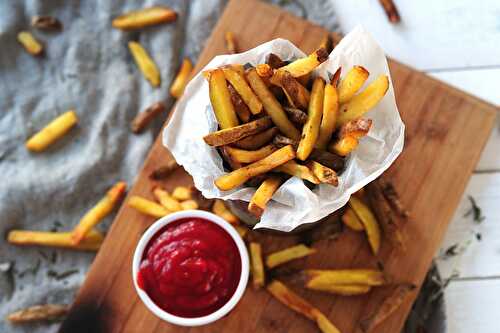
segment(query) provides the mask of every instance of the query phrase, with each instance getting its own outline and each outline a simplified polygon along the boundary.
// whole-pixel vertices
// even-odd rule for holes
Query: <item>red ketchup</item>
[[[139,287],[145,291],[156,305],[170,314],[187,318],[206,316],[221,308],[234,294],[239,283],[241,272],[241,258],[236,244],[229,234],[221,227],[203,218],[183,218],[169,224],[157,232],[148,243],[143,254],[137,279]]]

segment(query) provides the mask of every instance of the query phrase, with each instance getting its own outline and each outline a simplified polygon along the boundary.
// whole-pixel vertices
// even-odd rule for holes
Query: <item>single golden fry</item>
[[[317,77],[314,82],[311,94],[311,97],[308,109],[308,119],[303,128],[302,136],[297,149],[297,158],[303,161],[307,159],[314,148],[315,145],[319,136],[319,130],[322,117],[323,109],[324,89],[325,83],[323,79],[319,77]]]
[[[234,107],[238,117],[243,123],[247,123],[250,119],[252,114],[251,114],[250,110],[241,97],[231,84],[228,84],[227,86],[231,97],[231,101]]]
[[[190,76],[193,69],[193,66],[191,62],[188,58],[184,58],[179,71],[176,76],[170,88],[170,95],[176,98],[180,98],[186,86],[189,81]]]
[[[229,223],[234,225],[239,223],[240,222],[237,216],[232,213],[226,206],[222,200],[216,199],[212,207],[212,212],[225,220]]]
[[[10,231],[7,237],[7,241],[12,244],[21,245],[34,245],[54,247],[59,247],[77,250],[93,251],[97,251],[100,247],[105,237],[99,232],[94,229],[91,229],[79,244],[75,245],[72,238],[72,232],[49,232],[37,231],[15,230]]]
[[[372,212],[368,206],[355,196],[351,196],[349,203],[350,207],[353,209],[357,216],[364,226],[370,246],[374,254],[378,253],[380,246],[381,239],[380,226]]]
[[[352,120],[348,122],[341,126],[340,130],[339,137],[342,138],[349,136],[358,139],[362,137],[367,135],[372,125],[372,119],[359,118],[358,119]]]
[[[43,51],[43,47],[41,43],[35,39],[33,35],[29,32],[23,31],[19,33],[18,33],[17,37],[18,41],[22,44],[26,51],[32,55],[36,56],[41,55]]]
[[[346,75],[344,79],[340,81],[338,89],[339,103],[343,104],[349,101],[363,85],[366,81],[368,79],[369,73],[364,67],[360,66],[354,66]]]
[[[356,149],[359,143],[359,140],[353,137],[349,136],[348,136],[338,140],[337,142],[333,142],[328,148],[331,152],[341,156],[346,156],[354,150]]]
[[[167,177],[175,170],[180,167],[176,162],[176,161],[172,159],[165,164],[155,169],[149,174],[149,178],[153,180],[159,180],[163,179]]]
[[[373,330],[377,326],[383,322],[388,318],[405,302],[413,295],[416,289],[416,286],[411,284],[404,284],[398,286],[393,290],[389,296],[385,298],[382,304],[377,308],[376,312],[360,322],[360,327],[363,332],[367,333]]]
[[[254,288],[259,288],[264,286],[265,282],[265,274],[263,262],[262,257],[261,245],[255,242],[251,242],[250,245],[251,269]]]
[[[300,126],[306,124],[306,123],[308,119],[307,113],[299,109],[290,107],[284,107],[284,109],[291,121],[295,124]]]
[[[238,126],[238,121],[234,107],[232,103],[230,94],[227,87],[227,83],[222,69],[216,69],[211,72],[209,83],[209,91],[211,103],[218,122],[221,129],[226,129]]]
[[[258,75],[263,78],[271,78],[273,75],[273,71],[272,67],[268,64],[259,64],[255,67]]]
[[[159,218],[167,215],[171,212],[161,205],[154,202],[138,196],[132,196],[128,201],[128,206],[129,206],[144,214]]]
[[[159,71],[156,65],[147,52],[138,42],[131,41],[128,44],[129,49],[137,65],[144,76],[150,83],[154,87],[160,86],[161,80]]]
[[[274,194],[282,183],[282,179],[277,176],[271,176],[263,181],[258,188],[252,197],[249,203],[248,207],[248,211],[258,218],[262,215],[265,209],[267,204],[271,199]]]
[[[173,10],[167,7],[163,6],[157,6],[153,7],[147,8],[141,10],[133,11],[122,15],[112,20],[112,26],[117,29],[128,30],[137,29],[153,25],[175,21],[177,17],[177,13]]]
[[[248,232],[249,229],[247,227],[239,225],[234,225],[234,227],[242,239],[243,238],[244,238]]]
[[[164,103],[158,102],[146,108],[143,112],[141,112],[137,115],[132,122],[131,128],[133,133],[138,133],[142,132],[147,125],[158,115],[162,113],[166,110]]]
[[[315,161],[308,161],[307,166],[311,171],[319,180],[322,183],[326,183],[334,186],[338,186],[338,180],[337,173],[333,170],[332,169],[321,164]]]
[[[199,208],[199,204],[194,200],[190,199],[191,200],[187,200],[183,201],[180,203],[182,210],[195,210]]]
[[[293,139],[298,140],[300,139],[300,132],[296,129],[291,121],[287,117],[281,105],[267,87],[261,77],[260,78],[255,69],[251,69],[245,74],[250,85],[263,104],[264,108],[273,121],[283,134]]]
[[[307,74],[314,70],[315,68],[328,59],[329,54],[324,48],[320,48],[315,51],[308,56],[307,57],[298,59],[287,65],[278,69],[278,71],[287,71],[294,77],[299,77]]]
[[[321,285],[317,286],[307,287],[308,289],[320,291],[346,296],[351,296],[365,294],[371,290],[371,286],[358,284],[351,285]]]
[[[15,312],[7,315],[6,319],[13,324],[18,324],[41,321],[52,321],[57,320],[66,315],[69,311],[69,305],[49,304],[39,305],[29,307]]]
[[[315,308],[314,315],[316,323],[321,331],[321,332],[326,333],[340,333],[340,330],[334,325],[330,321],[325,315]]]
[[[339,100],[337,90],[333,84],[329,83],[325,85],[324,92],[324,96],[322,118],[319,131],[319,136],[317,140],[316,146],[317,148],[325,150],[327,145],[330,141],[333,133],[335,130],[339,107]]]
[[[35,134],[26,142],[26,146],[29,151],[39,152],[45,150],[49,146],[67,133],[70,129],[76,125],[78,121],[78,117],[74,111],[68,111],[53,120],[41,130]]]
[[[160,187],[157,186],[153,188],[153,193],[157,201],[170,212],[174,212],[182,210],[182,207],[179,201],[174,198],[164,189]]]
[[[311,269],[304,271],[306,278],[306,287],[312,289],[322,288],[322,286],[327,287],[331,285],[358,285],[379,286],[386,283],[383,273],[381,271],[370,269],[350,269],[328,270]]]
[[[250,136],[244,138],[234,143],[234,147],[235,146],[242,149],[253,150],[259,149],[271,141],[275,135],[279,133],[278,127],[272,127],[260,133]]]
[[[203,137],[204,140],[208,145],[217,147],[227,145],[240,140],[244,138],[261,132],[271,127],[273,123],[270,117],[266,116],[245,124],[238,126],[220,130],[209,134]]]
[[[223,67],[222,70],[226,79],[234,88],[238,93],[249,108],[253,115],[258,114],[264,109],[262,103],[257,96],[252,90],[249,85],[246,81],[243,75],[236,71],[230,67]]]
[[[192,188],[184,186],[176,186],[172,192],[172,197],[180,201],[184,201],[187,200],[192,199]]]
[[[270,254],[266,257],[266,266],[269,268],[273,268],[280,265],[293,260],[305,257],[312,254],[316,252],[316,250],[307,246],[303,244],[299,244]]]
[[[237,45],[236,40],[234,36],[234,33],[230,31],[228,31],[225,33],[225,37],[226,47],[229,53],[232,54],[238,53],[237,49]]]
[[[219,153],[222,158],[227,164],[228,165],[230,170],[235,170],[239,169],[243,167],[243,164],[238,162],[232,158],[228,151],[229,146],[223,146],[218,149]]]
[[[77,226],[73,229],[72,236],[73,244],[79,244],[92,229],[109,214],[110,214],[115,206],[122,197],[126,190],[127,184],[124,182],[118,182],[106,193],[105,197],[100,200],[95,206],[84,215]]]
[[[274,152],[265,158],[261,160],[244,167],[231,172],[220,177],[215,180],[215,184],[220,190],[225,191],[233,189],[239,186],[248,180],[253,177],[267,172],[295,158],[295,153],[292,146],[286,146]]]
[[[312,172],[307,166],[301,165],[294,161],[289,161],[275,168],[275,172],[276,171],[282,172],[299,178],[304,179],[314,184],[320,184],[320,181]]]
[[[353,210],[349,206],[346,210],[341,218],[342,221],[346,226],[355,231],[362,231],[364,230],[364,226],[357,216]]]
[[[260,160],[268,156],[272,153],[278,149],[273,145],[271,144],[254,151],[244,150],[227,146],[226,150],[233,160],[240,163],[252,163],[256,161]]]
[[[382,75],[368,85],[366,89],[341,106],[337,123],[337,127],[343,125],[352,120],[362,117],[367,112],[378,104],[385,95],[389,86],[389,81],[387,75]]]

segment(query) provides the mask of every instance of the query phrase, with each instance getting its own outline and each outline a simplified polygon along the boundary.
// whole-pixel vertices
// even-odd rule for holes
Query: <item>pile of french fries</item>
[[[328,58],[327,48],[321,47],[308,56],[291,62],[284,61],[274,54],[269,54],[265,63],[254,66],[235,64],[227,65],[206,71],[202,74],[208,79],[210,100],[220,129],[205,136],[203,141],[218,150],[230,172],[216,179],[215,186],[224,192],[245,184],[258,187],[247,209],[258,218],[263,214],[267,204],[283,182],[290,176],[299,177],[311,185],[326,184],[338,186],[338,177],[344,166],[344,160],[358,145],[361,138],[368,134],[373,121],[362,117],[384,97],[389,85],[388,77],[382,74],[361,91],[370,74],[362,66],[353,66],[341,80],[341,68],[337,70],[326,83],[322,77],[314,77],[311,72]]]

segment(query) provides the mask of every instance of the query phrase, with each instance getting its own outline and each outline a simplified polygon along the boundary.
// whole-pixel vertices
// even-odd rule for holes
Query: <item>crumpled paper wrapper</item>
[[[402,151],[404,142],[404,126],[396,106],[392,81],[387,93],[377,106],[365,115],[374,121],[368,136],[361,139],[358,148],[349,155],[344,172],[340,175],[338,188],[323,183],[311,190],[305,186],[302,180],[293,176],[281,186],[270,201],[256,228],[267,228],[287,232],[303,224],[317,221],[344,206],[348,201],[351,195],[382,174],[394,161]],[[214,180],[225,173],[222,160],[215,148],[208,146],[203,140],[203,136],[217,130],[217,122],[210,103],[208,83],[199,72],[187,86],[169,123],[163,133],[163,143],[170,151],[178,162],[193,177],[195,186],[206,198],[234,199],[249,202],[256,188],[242,187],[229,191],[219,191],[214,184]],[[328,80],[328,73],[334,73],[338,67],[342,67],[342,77],[355,65],[361,65],[370,72],[368,83],[382,74],[389,75],[388,65],[383,51],[369,34],[361,27],[357,27],[340,42],[331,53],[329,59],[315,70],[315,74]],[[267,55],[271,52],[278,55],[285,60],[292,60],[306,55],[290,42],[283,39],[276,39],[243,53],[215,57],[203,70],[212,69],[223,65],[235,63],[256,65],[264,62]]]

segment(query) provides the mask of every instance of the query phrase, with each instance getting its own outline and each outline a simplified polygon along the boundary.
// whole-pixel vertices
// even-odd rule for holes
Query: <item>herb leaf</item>
[[[482,223],[480,222],[484,221],[485,217],[482,213],[482,209],[478,206],[476,201],[473,197],[469,195],[468,198],[471,204],[471,208],[464,214],[464,217],[468,217],[472,215],[473,219],[473,221],[477,223]]]

